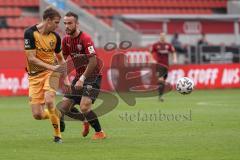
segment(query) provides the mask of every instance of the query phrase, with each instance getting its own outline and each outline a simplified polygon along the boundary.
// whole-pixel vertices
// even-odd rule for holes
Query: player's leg
[[[80,120],[80,121],[84,121],[85,118],[84,117],[79,111],[78,109],[73,106],[76,104],[73,99],[68,97],[67,99],[67,97],[63,97],[62,101],[59,103],[58,103],[57,107],[61,112],[62,114],[60,120],[60,131],[63,132],[64,132],[65,128],[64,115],[65,115],[73,119]]]
[[[167,77],[168,71],[166,67],[160,65],[157,70],[158,72],[158,78],[159,76],[158,81],[158,86],[159,84],[158,90],[158,96],[160,101],[163,101],[163,98],[162,97],[164,93],[165,85],[165,81]]]
[[[61,73],[48,71],[44,76],[44,80],[43,78],[44,84],[44,88],[43,86],[44,92],[44,96],[45,104],[49,111],[49,117],[54,129],[54,142],[61,143],[62,143],[62,138],[60,130],[60,120],[61,112],[57,110],[55,105],[56,91],[58,89],[59,85],[59,82],[60,74]]]
[[[80,120],[80,121],[84,121],[85,118],[83,116],[79,111],[78,109],[73,106],[76,104],[80,104],[81,97],[82,93],[82,91],[77,91],[74,86],[76,83],[78,79],[79,78],[75,78],[72,82],[71,86],[71,93],[69,94],[70,93],[65,94],[62,100],[58,105],[57,108],[61,111],[62,115],[60,119],[60,124],[61,132],[64,132],[65,128],[64,115],[65,115],[73,119]]]
[[[163,98],[162,97],[164,92],[165,80],[164,81],[163,77],[159,77],[158,82],[159,86],[158,91],[158,96],[160,101],[163,101]]]
[[[83,96],[80,103],[80,109],[83,114],[88,122],[91,126],[93,129],[94,127],[95,132],[94,137],[93,135],[92,139],[101,139],[106,138],[106,136],[104,132],[103,132],[97,116],[96,113],[95,113],[91,110],[92,104],[92,99],[86,96]]]
[[[44,96],[45,104],[48,109],[50,117],[49,115],[49,117],[51,122],[54,129],[54,142],[61,143],[62,143],[62,138],[60,130],[60,120],[61,112],[57,110],[55,104],[56,92],[59,87],[59,83],[60,73],[56,72],[47,71],[45,75],[44,76],[44,88],[43,86],[44,92]]]
[[[159,86],[158,90],[159,96],[159,100],[163,102],[164,101],[162,95],[163,97],[163,94],[170,92],[172,89],[172,87],[170,83],[166,82],[166,80],[168,76],[168,67],[166,66],[161,65],[159,66],[158,67],[158,74],[159,78],[158,81]]]
[[[72,104],[72,102],[64,97],[62,101],[59,103],[58,103],[57,107],[60,112],[61,112],[60,123],[60,132],[64,132],[65,130],[65,129],[64,114],[68,112],[69,112],[70,108]]]
[[[76,104],[80,104],[82,98],[83,90],[75,90],[74,86],[72,89],[72,94],[70,95],[66,95],[63,97],[70,100],[75,104],[70,108],[69,112],[65,112],[65,115],[73,119],[74,119],[78,120],[83,121],[83,127],[82,136],[85,137],[88,135],[89,131],[89,124],[84,115],[82,114],[84,113],[79,112],[79,110],[73,106]],[[73,87],[75,83],[73,81]]]
[[[44,84],[42,80],[42,76],[41,75],[38,75],[34,76],[29,76],[29,103],[31,107],[32,113],[32,115],[36,120],[49,119],[49,113],[47,109],[44,109],[44,102],[45,104],[44,97],[44,93],[43,88]]]
[[[80,104],[80,109],[83,114],[88,122],[95,131],[96,132],[94,136],[93,135],[93,139],[101,139],[106,138],[106,136],[104,132],[102,131],[101,126],[98,119],[97,115],[92,110],[92,104],[94,103],[100,92],[101,76],[97,76],[94,81],[85,82],[84,85],[83,91],[82,92],[82,96],[83,94]],[[85,124],[86,126],[86,123]]]
[[[162,94],[165,94],[171,91],[172,89],[172,87],[170,83],[166,82],[167,76],[168,75],[166,71],[166,74],[163,76],[158,78],[160,79],[158,79],[159,85],[158,91],[159,93],[159,100],[163,102],[164,100],[162,96],[164,95]]]
[[[49,111],[46,109],[44,109],[44,105],[42,104],[31,104],[32,113],[33,117],[37,120],[49,119]]]
[[[171,89],[173,89],[171,84],[170,83],[165,81],[164,90],[164,94],[168,93],[169,92],[173,90]]]
[[[47,107],[49,111],[49,117],[53,126],[54,130],[54,141],[60,143],[62,142],[61,137],[62,139],[61,135],[60,128],[60,121],[59,116],[60,118],[61,114],[56,108],[55,105],[55,97],[56,93],[51,91],[46,91],[45,94],[45,104]]]

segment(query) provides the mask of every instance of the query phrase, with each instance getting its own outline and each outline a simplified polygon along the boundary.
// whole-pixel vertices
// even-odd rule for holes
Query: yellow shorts
[[[29,81],[29,103],[32,104],[44,104],[45,102],[45,97],[44,99],[45,93],[46,91],[56,92],[58,88],[59,83],[60,73],[58,73],[50,71],[43,71],[37,75],[28,77]]]

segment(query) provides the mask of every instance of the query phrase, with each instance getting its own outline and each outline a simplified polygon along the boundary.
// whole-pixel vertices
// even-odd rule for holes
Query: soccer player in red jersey
[[[79,104],[81,112],[82,118],[81,120],[84,121],[83,126],[83,130],[82,134],[84,137],[88,135],[89,131],[89,123],[93,129],[94,127],[95,133],[91,139],[102,139],[107,137],[101,128],[97,115],[93,112],[91,108],[98,95],[100,91],[100,86],[102,77],[100,65],[95,49],[94,44],[90,36],[84,32],[79,30],[78,15],[72,12],[69,12],[65,15],[64,20],[65,30],[67,34],[62,41],[62,51],[65,59],[69,56],[71,57],[74,67],[76,71],[76,75],[71,85],[71,94],[65,95],[60,105],[60,109],[64,114],[68,115],[67,112],[75,111],[77,112],[75,107],[74,109],[74,105]],[[61,127],[65,128],[65,124],[63,123],[63,119],[61,119]]]
[[[176,64],[177,62],[177,58],[175,49],[171,44],[166,42],[166,34],[164,33],[160,33],[160,41],[157,42],[152,45],[150,51],[151,52],[153,57],[157,62],[159,65],[158,69],[159,80],[158,78],[159,88],[159,100],[162,101],[163,101],[162,94],[163,96],[164,91],[168,91],[171,90],[170,85],[166,81],[168,75],[169,61],[169,55],[172,54],[173,56],[173,63]]]

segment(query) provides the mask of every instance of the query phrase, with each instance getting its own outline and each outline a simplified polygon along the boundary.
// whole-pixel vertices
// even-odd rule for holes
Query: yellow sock
[[[44,109],[43,115],[43,119],[49,119],[50,115],[49,111],[46,109]]]
[[[50,115],[50,119],[54,128],[54,136],[56,136],[61,138],[60,125],[60,121],[58,116],[57,113],[56,109],[55,108],[51,110],[49,110]]]

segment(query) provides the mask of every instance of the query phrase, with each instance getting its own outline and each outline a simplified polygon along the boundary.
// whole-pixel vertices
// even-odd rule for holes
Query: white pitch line
[[[237,106],[237,103],[232,104],[234,103],[226,103],[212,102],[198,102],[195,104],[202,106],[210,106],[208,105],[213,106],[224,106],[235,105],[236,104]]]

